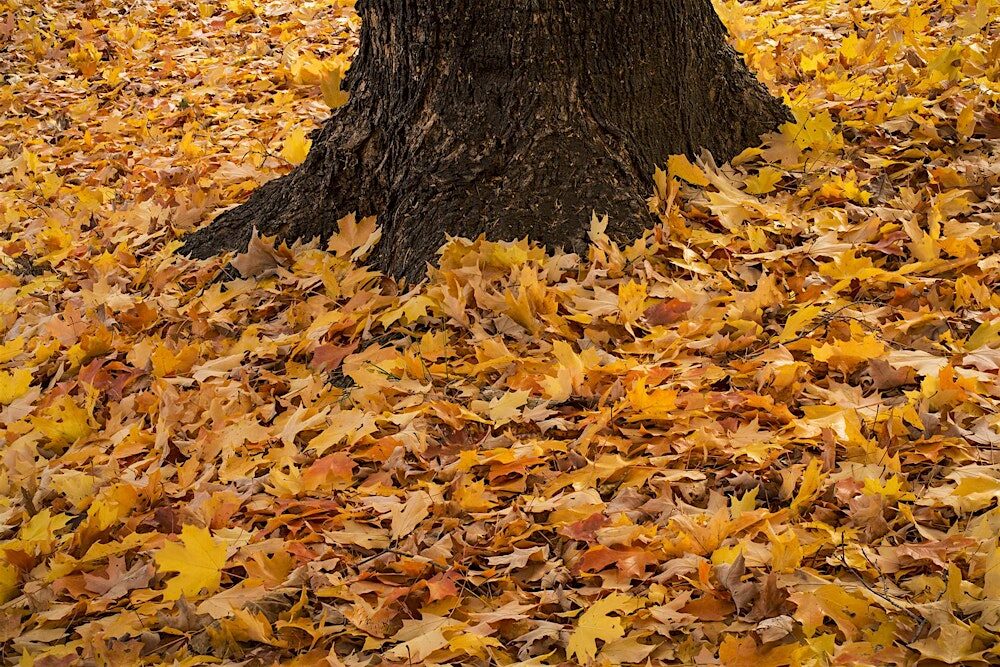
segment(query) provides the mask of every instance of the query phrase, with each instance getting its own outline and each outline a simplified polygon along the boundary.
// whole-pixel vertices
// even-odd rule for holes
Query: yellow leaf
[[[666,201],[668,194],[668,177],[667,173],[658,167],[655,168],[654,175],[654,182],[656,195],[662,201]]]
[[[32,380],[32,372],[27,369],[17,369],[11,372],[0,371],[0,404],[7,405],[27,393],[29,387]]]
[[[771,545],[771,571],[785,573],[793,571],[800,566],[804,553],[797,535],[794,530],[788,529],[780,534],[776,533],[769,523],[767,527],[768,535]]]
[[[980,494],[986,494],[992,498],[1000,495],[1000,480],[991,477],[975,476],[961,477],[953,493],[955,495],[963,498]]]
[[[23,337],[19,337],[0,345],[0,363],[8,362],[18,356],[24,349],[25,345],[25,341]]]
[[[412,532],[422,521],[428,517],[434,504],[433,500],[429,494],[421,491],[410,495],[405,504],[394,507],[391,512],[392,519],[390,528],[393,539],[398,539]]]
[[[0,563],[0,605],[13,598],[18,590],[18,571],[14,566],[4,563]]]
[[[63,179],[53,173],[49,172],[44,175],[42,183],[39,184],[39,189],[45,198],[50,198],[56,195],[63,184]]]
[[[903,484],[899,476],[893,474],[889,479],[884,481],[880,479],[868,477],[864,479],[864,493],[872,495],[880,495],[892,500],[898,498],[904,494]]]
[[[338,445],[346,438],[349,447],[368,435],[375,432],[375,415],[363,410],[347,409],[349,410],[338,410],[325,419],[329,425],[318,435],[309,442],[309,448],[316,450],[317,455],[323,456],[327,450]]]
[[[104,530],[133,511],[138,501],[138,495],[135,489],[128,484],[123,483],[105,487],[93,501],[87,511],[87,515],[93,525],[99,530]]]
[[[189,598],[196,596],[205,588],[210,593],[214,592],[220,587],[222,570],[227,560],[225,543],[214,539],[207,528],[199,528],[192,525],[183,525],[181,535],[181,544],[173,542],[167,544],[155,554],[154,559],[160,571],[178,573],[169,580],[163,594],[163,599],[167,601],[179,599],[182,595]]]
[[[974,10],[966,13],[958,19],[958,25],[962,27],[962,37],[968,37],[982,31],[991,21],[991,11],[998,6],[997,0],[977,0]]]
[[[852,337],[850,341],[836,341],[813,348],[812,355],[818,361],[828,363],[839,368],[850,369],[865,361],[878,358],[884,355],[886,351],[884,344],[873,334],[864,335],[859,323],[852,322],[850,326]]]
[[[966,342],[964,347],[968,351],[974,351],[984,347],[991,347],[1000,341],[1000,319],[991,322],[987,321],[980,324]]]
[[[823,312],[823,308],[818,306],[806,306],[801,308],[791,315],[787,319],[782,332],[778,339],[781,344],[790,341],[795,338],[819,315]]]
[[[483,658],[487,657],[489,648],[503,649],[502,644],[495,638],[469,632],[465,632],[456,636],[449,640],[449,648],[454,651]]]
[[[821,66],[825,65],[827,61],[826,54],[822,52],[819,52],[811,56],[803,54],[800,58],[800,62],[803,72],[815,72],[819,70]]]
[[[91,77],[97,72],[98,66],[102,59],[102,54],[93,43],[86,43],[78,44],[76,48],[69,53],[68,59],[71,64],[78,68],[85,77]]]
[[[775,190],[775,186],[784,177],[784,172],[778,169],[771,167],[765,167],[759,170],[757,176],[748,176],[744,179],[747,193],[757,195],[770,193]]]
[[[515,392],[507,392],[501,397],[492,400],[489,405],[489,412],[490,420],[497,426],[501,426],[511,421],[516,415],[520,413],[521,409],[527,402],[530,395],[529,391],[519,391]]]
[[[976,126],[975,104],[969,101],[959,114],[957,122],[957,130],[959,134],[963,139],[968,140],[974,134]]]
[[[820,485],[824,477],[821,472],[821,463],[819,459],[813,458],[809,463],[803,475],[801,485],[798,492],[790,505],[793,512],[799,510],[816,496],[820,488]]]
[[[672,411],[677,409],[676,401],[678,394],[675,389],[667,388],[656,388],[650,393],[647,389],[647,377],[644,375],[637,378],[627,392],[625,398],[633,413],[629,418],[630,422],[648,419],[667,419]]]
[[[37,155],[26,148],[28,147],[23,147],[22,150],[21,158],[26,169],[37,174],[41,172],[43,168],[41,161]]]
[[[936,637],[928,637],[911,643],[911,648],[919,652],[922,657],[937,664],[988,664],[987,660],[983,660],[983,652],[976,649],[980,641],[973,630],[957,622],[942,626]]]
[[[1000,548],[994,548],[984,564],[985,569],[983,592],[986,597],[992,599],[1000,599]]]
[[[862,189],[858,182],[856,172],[852,170],[848,173],[846,178],[838,175],[823,183],[819,190],[819,196],[828,199],[838,200],[845,199],[857,202],[857,203],[866,204],[871,200],[872,194],[866,190]]]
[[[301,164],[305,159],[308,154],[312,142],[301,128],[296,128],[285,140],[281,153],[281,157],[293,165]]]
[[[730,510],[733,518],[739,518],[742,514],[754,511],[756,508],[758,491],[760,487],[755,487],[747,492],[738,500],[735,494],[731,497],[730,504]]]
[[[485,512],[496,504],[486,496],[486,486],[484,480],[478,480],[471,483],[466,483],[459,488],[454,497],[459,503],[464,510],[471,512]]]
[[[671,155],[668,159],[668,171],[671,176],[680,178],[688,182],[701,187],[709,186],[710,182],[706,174],[697,166],[691,163],[685,155]]]
[[[346,104],[349,99],[349,94],[343,91],[341,88],[344,72],[340,67],[335,67],[326,71],[323,76],[320,83],[320,87],[325,103],[332,109],[336,109]]]
[[[229,10],[238,16],[243,16],[249,14],[256,13],[256,8],[253,0],[227,0],[226,5]]]
[[[71,518],[68,514],[60,513],[53,516],[50,510],[46,508],[34,515],[28,522],[21,526],[19,533],[19,539],[24,542],[37,545],[47,552],[51,545],[56,540],[55,534],[69,523]]]
[[[841,45],[838,52],[848,61],[856,59],[860,55],[863,42],[856,33],[853,32],[841,41]]]
[[[643,312],[646,299],[648,294],[646,283],[639,283],[630,280],[629,282],[624,284],[619,287],[618,296],[618,305],[620,317],[620,321],[625,324],[631,324],[635,322]]]
[[[204,154],[204,151],[194,142],[194,132],[189,130],[182,138],[178,145],[178,150],[187,157],[192,158],[196,158]]]
[[[609,641],[620,639],[625,633],[621,618],[608,616],[613,612],[622,612],[634,607],[635,602],[632,597],[621,593],[614,593],[595,603],[581,615],[567,645],[567,657],[581,664],[593,660],[597,653],[596,640]]]
[[[829,112],[825,110],[815,115],[807,115],[794,130],[794,143],[801,149],[810,149],[823,151],[840,149],[845,143],[842,135],[835,131],[836,124]]]
[[[32,425],[46,436],[53,444],[64,445],[72,443],[90,434],[93,429],[90,423],[90,415],[87,410],[76,405],[70,396],[64,395],[43,410],[41,414],[32,418]]]

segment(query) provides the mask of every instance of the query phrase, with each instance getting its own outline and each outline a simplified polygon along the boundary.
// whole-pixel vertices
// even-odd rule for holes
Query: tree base
[[[361,44],[349,74],[350,100],[316,133],[308,159],[290,174],[262,186],[244,204],[220,215],[211,225],[188,236],[181,252],[199,258],[246,247],[254,231],[288,240],[330,236],[340,218],[352,212],[378,216],[383,235],[370,260],[378,269],[401,278],[420,279],[447,235],[507,240],[528,236],[552,248],[584,249],[591,214],[609,215],[609,234],[623,240],[637,237],[652,221],[645,202],[652,191],[651,172],[672,153],[693,155],[704,148],[724,162],[791,117],[786,108],[760,85],[725,41],[725,31],[708,0],[650,3],[645,0],[579,0],[569,7],[561,0],[538,0],[529,11],[519,1],[501,0],[472,4],[450,0],[364,0],[357,5],[364,22]]]
[[[638,172],[624,154],[612,155],[599,143],[600,129],[563,127],[546,130],[525,144],[514,144],[485,158],[469,158],[470,148],[449,151],[455,158],[435,160],[431,168],[426,164],[393,164],[371,148],[380,139],[375,131],[359,141],[360,119],[351,124],[346,118],[332,119],[314,140],[326,146],[289,174],[262,185],[243,204],[222,213],[213,223],[187,236],[181,253],[196,258],[206,258],[228,251],[244,251],[254,232],[287,240],[325,238],[337,230],[337,221],[348,213],[377,214],[383,237],[370,256],[370,263],[383,273],[418,281],[448,235],[474,238],[482,234],[493,241],[529,237],[553,249],[585,250],[591,214],[609,215],[609,234],[621,240],[635,239],[653,222],[645,203],[652,191],[651,175]]]

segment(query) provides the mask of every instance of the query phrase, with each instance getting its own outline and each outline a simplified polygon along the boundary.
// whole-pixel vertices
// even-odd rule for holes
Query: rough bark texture
[[[260,188],[247,201],[188,238],[183,251],[198,258],[245,246],[255,226],[262,234],[294,238],[322,237],[336,230],[336,220],[350,212],[378,216],[384,233],[373,260],[379,268],[399,276],[419,277],[447,235],[511,239],[527,236],[553,246],[581,247],[592,211],[610,214],[609,231],[622,238],[638,236],[651,222],[644,203],[651,191],[651,171],[671,153],[695,154],[703,147],[725,161],[786,120],[788,111],[759,84],[726,41],[725,29],[708,0],[359,0],[357,7],[363,21],[361,41],[346,82],[351,98],[316,134],[310,155],[295,171]]]

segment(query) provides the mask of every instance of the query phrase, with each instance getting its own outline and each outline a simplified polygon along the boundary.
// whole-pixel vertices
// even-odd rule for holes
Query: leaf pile
[[[612,243],[595,217],[589,255],[549,254],[524,242],[452,241],[424,285],[402,286],[367,269],[361,261],[378,236],[374,220],[345,218],[328,246],[279,246],[260,238],[238,257],[195,262],[174,255],[179,237],[305,156],[308,126],[343,101],[338,87],[359,27],[348,1],[147,3],[0,0],[0,660],[7,664],[559,665],[986,665],[1000,662],[1000,295],[1000,5],[994,0],[720,1],[719,10],[752,67],[789,101],[797,119],[726,167],[666,155],[649,204],[662,223],[628,248]]]

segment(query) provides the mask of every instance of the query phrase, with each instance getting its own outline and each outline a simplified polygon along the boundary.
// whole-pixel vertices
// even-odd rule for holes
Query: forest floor
[[[721,1],[719,9],[754,70],[793,107],[797,121],[724,168],[675,158],[649,187],[661,224],[632,246],[614,246],[594,221],[589,256],[549,255],[527,244],[453,241],[422,286],[399,285],[359,263],[374,240],[374,222],[346,220],[328,247],[283,248],[260,239],[224,273],[229,257],[196,262],[173,254],[181,236],[305,157],[308,131],[327,115],[359,27],[348,2],[152,2],[0,0],[0,663],[39,666],[87,664],[508,665],[983,665],[1000,663],[1000,104],[1000,4],[995,0]]]

